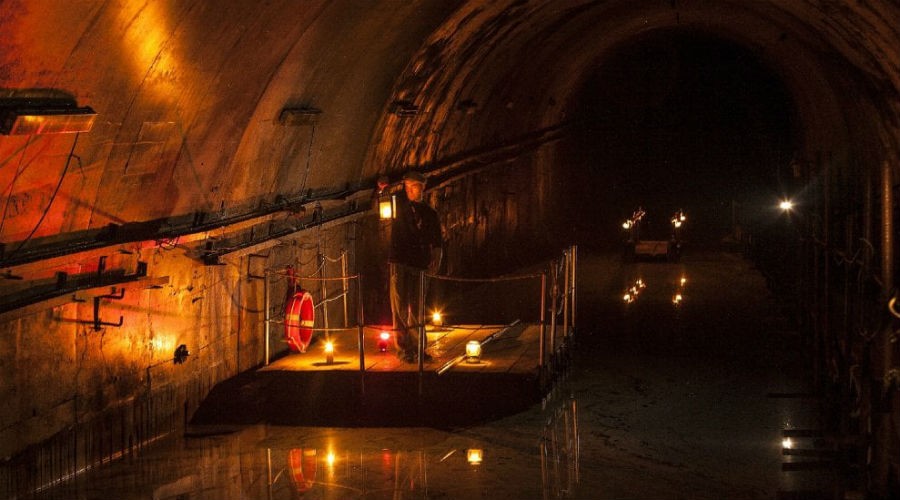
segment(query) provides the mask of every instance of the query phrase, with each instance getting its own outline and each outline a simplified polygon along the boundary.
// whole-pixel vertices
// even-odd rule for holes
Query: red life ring
[[[305,352],[307,347],[310,343],[313,332],[314,320],[314,307],[312,296],[306,291],[301,289],[288,299],[285,308],[285,338],[291,350],[298,352]]]
[[[289,453],[289,460],[291,472],[291,479],[298,493],[305,493],[312,489],[316,479],[316,468],[317,453],[315,449],[291,449]]]

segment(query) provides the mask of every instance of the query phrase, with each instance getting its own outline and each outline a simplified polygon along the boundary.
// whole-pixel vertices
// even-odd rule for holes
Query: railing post
[[[326,334],[326,339],[330,340],[328,310],[328,296],[326,276],[326,269],[327,261],[324,253],[319,252],[317,256],[317,259],[320,266],[320,286],[322,301],[322,308],[323,324]]]
[[[365,347],[364,340],[364,316],[363,303],[362,280],[361,274],[357,274],[357,313],[358,335],[359,364],[361,379],[361,393],[365,395],[365,384],[364,380],[365,364],[365,358],[364,351]]]
[[[541,275],[540,323],[539,354],[539,367],[543,373],[545,355],[546,323],[546,300],[547,278],[547,273],[545,270]]]
[[[344,323],[343,324],[344,328],[348,328],[348,298],[347,298],[349,286],[349,281],[347,277],[348,273],[347,257],[347,253],[345,249],[342,249],[340,258],[341,262],[341,276],[343,277],[342,282]]]
[[[569,295],[570,287],[570,267],[571,263],[570,248],[563,252],[564,263],[565,262],[564,268],[565,278],[564,276],[563,313],[563,337],[568,340],[569,328],[569,315],[570,299]]]
[[[556,343],[557,307],[558,303],[557,299],[559,288],[559,275],[558,266],[556,261],[551,261],[551,285],[550,289],[551,293],[551,306],[550,329],[550,333],[548,359],[552,361],[556,353]]]
[[[577,287],[577,245],[573,245],[570,250],[571,254],[571,291],[570,308],[571,320],[570,324],[575,328],[577,316],[576,315],[577,293],[576,295]]]
[[[418,325],[418,360],[419,384],[419,396],[423,395],[423,384],[424,362],[425,348],[427,340],[424,317],[425,317],[425,281],[426,279],[424,270],[419,270],[418,275],[419,288],[418,286],[419,299],[416,314]]]
[[[270,329],[271,331],[270,322],[270,299],[269,288],[270,284],[269,275],[269,271],[267,268],[264,272],[264,324],[265,322],[264,329],[265,332],[264,363],[267,367],[270,363]]]

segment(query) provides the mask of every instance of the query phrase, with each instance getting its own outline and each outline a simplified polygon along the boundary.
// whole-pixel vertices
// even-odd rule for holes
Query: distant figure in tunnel
[[[396,216],[392,227],[389,259],[390,267],[390,299],[398,356],[405,362],[415,362],[417,353],[417,338],[416,331],[419,325],[420,296],[424,296],[424,291],[419,289],[419,277],[421,272],[426,271],[433,274],[438,271],[442,256],[442,234],[437,212],[424,202],[425,177],[421,172],[411,171],[404,174],[403,181],[405,196],[397,196]],[[425,361],[431,358],[426,354]]]

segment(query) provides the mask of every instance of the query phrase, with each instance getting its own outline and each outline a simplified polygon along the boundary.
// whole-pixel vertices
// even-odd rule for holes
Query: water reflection
[[[544,491],[543,498],[553,498],[568,497],[574,491],[579,479],[579,441],[576,400],[572,399],[567,405],[562,406],[556,410],[549,424],[544,428],[541,446],[541,460]]]
[[[112,463],[31,498],[52,499],[133,499],[230,499],[245,498],[279,500],[474,498],[570,498],[579,480],[579,434],[575,399],[569,399],[532,410],[541,414],[543,425],[509,432],[501,428],[476,428],[452,432],[421,428],[373,429],[341,429],[257,426],[245,427],[222,434],[175,438],[130,459]],[[217,429],[193,429],[211,434]]]

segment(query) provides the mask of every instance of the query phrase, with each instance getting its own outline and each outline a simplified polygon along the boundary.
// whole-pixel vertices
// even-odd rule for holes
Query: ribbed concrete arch
[[[898,86],[897,11],[889,2],[839,5],[798,2],[488,2],[392,3],[326,2],[297,6],[292,2],[273,2],[258,6],[198,2],[144,3],[79,2],[77,6],[7,0],[2,85],[11,98],[28,98],[48,88],[96,109],[100,117],[97,128],[80,139],[73,151],[87,167],[80,179],[65,179],[35,237],[100,228],[108,224],[176,217],[198,211],[243,210],[274,198],[366,180],[376,175],[508,143],[528,134],[564,123],[586,74],[616,46],[654,30],[670,29],[705,32],[733,40],[754,52],[784,78],[797,107],[799,143],[810,150],[847,143],[845,131],[872,128],[886,148],[895,148]],[[42,181],[44,174],[62,171],[61,161],[72,147],[71,136],[6,139],[0,152],[7,163],[39,151],[22,175],[2,177],[17,198],[19,217],[4,220],[2,237],[15,241],[29,235],[52,193],[54,184]],[[280,125],[281,109],[298,107],[322,111],[313,126]],[[868,113],[853,113],[857,106],[880,110],[876,120]],[[391,113],[406,104],[416,107],[415,115]],[[154,204],[135,204],[131,200],[150,196]]]
[[[28,108],[90,107],[98,114],[92,130],[77,134],[0,135],[0,359],[0,426],[0,456],[10,456],[57,435],[61,443],[111,412],[133,421],[178,422],[214,384],[262,362],[265,325],[261,269],[295,263],[300,274],[343,272],[322,260],[348,250],[351,265],[374,283],[383,283],[385,227],[371,213],[376,177],[394,179],[411,166],[428,170],[431,201],[440,208],[446,232],[448,272],[494,274],[525,252],[530,259],[571,239],[573,223],[558,206],[574,189],[590,200],[606,197],[606,187],[592,182],[583,144],[573,144],[582,111],[598,80],[663,88],[665,80],[628,81],[608,63],[649,39],[661,47],[680,36],[693,36],[713,46],[734,44],[774,75],[786,89],[791,127],[788,140],[810,181],[832,175],[831,193],[845,206],[866,205],[847,216],[867,220],[845,226],[871,237],[879,218],[889,248],[892,187],[896,185],[900,139],[900,10],[895,0],[844,1],[782,0],[310,0],[229,1],[201,0],[0,0],[0,114]],[[90,283],[95,296],[109,294],[109,283],[130,288],[120,301],[104,304],[104,318],[124,317],[122,326],[91,324],[92,302],[74,295]],[[178,367],[169,364],[172,349],[186,344],[199,362]],[[880,252],[885,284],[890,282],[894,255],[872,238],[872,252]],[[590,207],[580,206],[575,217],[602,226]],[[167,414],[134,416],[122,401]],[[285,292],[281,281],[271,293]]]

